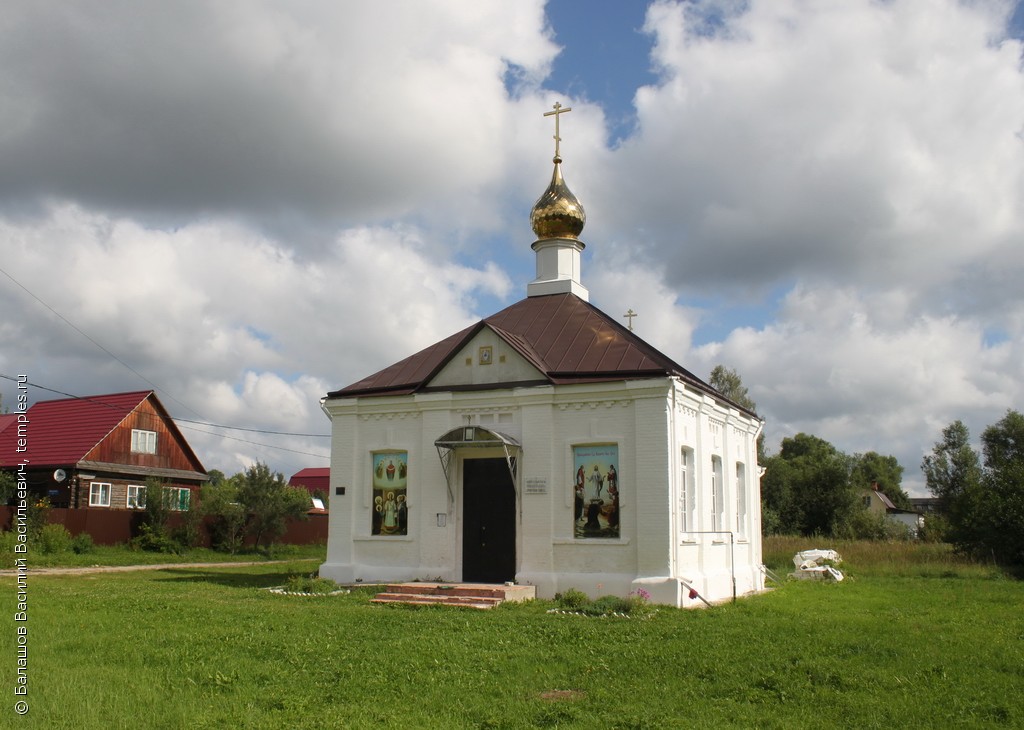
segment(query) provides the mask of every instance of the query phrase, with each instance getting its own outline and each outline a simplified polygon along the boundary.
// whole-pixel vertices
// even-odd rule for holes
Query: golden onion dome
[[[561,171],[561,158],[557,155],[553,158],[554,168],[551,183],[535,204],[531,212],[531,226],[539,240],[555,238],[577,238],[585,226],[586,216],[583,206],[565,184]]]

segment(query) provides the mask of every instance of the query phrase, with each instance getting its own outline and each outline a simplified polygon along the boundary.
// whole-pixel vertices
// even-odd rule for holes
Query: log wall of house
[[[151,400],[146,399],[108,435],[87,454],[84,460],[108,463],[126,464],[146,467],[192,471],[201,471],[201,464],[196,460],[190,458],[167,423],[166,417],[157,411]],[[156,454],[132,452],[132,429],[156,432]]]

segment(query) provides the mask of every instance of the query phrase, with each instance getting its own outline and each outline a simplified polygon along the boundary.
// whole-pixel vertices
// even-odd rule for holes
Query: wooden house
[[[11,471],[23,464],[31,498],[48,498],[53,507],[122,510],[142,509],[145,505],[146,478],[155,477],[164,481],[173,509],[187,510],[192,501],[192,492],[208,480],[205,468],[152,390],[36,402],[25,414],[25,429],[0,428],[0,468]]]

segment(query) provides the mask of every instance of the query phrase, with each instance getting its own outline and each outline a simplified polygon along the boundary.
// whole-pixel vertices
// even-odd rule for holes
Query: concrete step
[[[371,600],[376,603],[404,603],[416,605],[448,605],[479,608],[489,608],[506,601],[522,601],[536,598],[535,586],[504,585],[498,584],[463,584],[414,582],[387,585],[384,591]]]
[[[445,596],[426,594],[398,593],[382,593],[370,600],[375,603],[394,603],[416,605],[441,605],[465,607],[484,609],[494,607],[502,602],[501,598],[478,597],[468,596]]]
[[[386,586],[386,590],[391,593],[402,593],[418,595],[464,596],[472,596],[503,599],[506,593],[498,587],[454,584],[432,584],[412,583],[410,584],[395,584]]]

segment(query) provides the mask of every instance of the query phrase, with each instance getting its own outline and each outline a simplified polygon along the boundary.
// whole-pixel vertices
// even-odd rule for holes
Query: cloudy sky
[[[183,430],[207,467],[234,473],[259,458],[284,473],[327,464],[328,439],[296,434],[328,434],[318,399],[522,298],[535,269],[527,214],[549,180],[553,128],[542,115],[556,100],[574,110],[562,118],[563,173],[588,212],[583,275],[593,303],[613,316],[635,309],[637,333],[703,378],[718,362],[738,370],[766,420],[769,450],[799,431],[814,433],[850,453],[874,450],[900,458],[908,491],[924,495],[919,463],[949,421],[963,419],[976,437],[1010,408],[1024,409],[1024,81],[1020,17],[1015,4],[987,0],[599,2],[579,0],[298,2],[109,0],[103,3],[7,0],[0,25],[0,373],[73,395],[153,388],[176,418],[255,429],[241,431],[183,422]],[[4,402],[13,405],[14,383],[0,379]],[[58,396],[33,388],[33,401]]]

